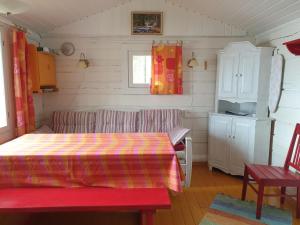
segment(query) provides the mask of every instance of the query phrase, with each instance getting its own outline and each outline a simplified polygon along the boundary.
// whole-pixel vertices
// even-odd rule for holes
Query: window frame
[[[8,44],[5,38],[5,30],[2,28],[0,28],[0,45],[1,43],[0,57],[2,57],[2,68],[3,76],[4,92],[5,96],[6,116],[6,126],[2,127],[0,127],[0,134],[3,134],[9,132],[11,128],[10,125],[10,111],[9,92],[9,78],[8,76],[9,72],[7,67],[8,65],[6,64],[7,62],[5,55],[7,53],[5,48],[6,48]],[[1,70],[1,66],[0,68]]]
[[[128,53],[128,87],[131,88],[148,88],[150,87],[150,83],[148,84],[134,84],[133,81],[133,56],[152,56],[151,51],[152,50],[129,50]]]

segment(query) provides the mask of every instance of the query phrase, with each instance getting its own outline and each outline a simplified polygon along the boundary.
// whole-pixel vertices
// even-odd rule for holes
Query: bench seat
[[[82,211],[137,211],[141,213],[141,225],[153,225],[153,217],[156,209],[167,209],[171,207],[171,203],[169,197],[168,190],[163,188],[135,189],[101,188],[91,188],[89,187],[85,188],[0,188],[0,212],[3,213],[43,212]]]

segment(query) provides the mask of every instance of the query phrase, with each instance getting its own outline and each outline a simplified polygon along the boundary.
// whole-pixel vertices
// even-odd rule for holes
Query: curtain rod
[[[159,40],[156,44],[156,42],[154,39],[152,42],[153,45],[158,44],[163,44],[163,42],[164,44],[164,40]],[[183,45],[183,41],[181,40],[177,40],[176,43],[176,44],[180,45]],[[165,41],[167,43],[165,44],[170,44],[170,41],[168,40]]]
[[[0,17],[0,22],[6,25],[14,28],[24,32],[31,35],[37,35],[41,40],[41,35],[38,33],[34,32],[31,30],[27,28],[12,22],[11,21],[6,19],[1,16]]]

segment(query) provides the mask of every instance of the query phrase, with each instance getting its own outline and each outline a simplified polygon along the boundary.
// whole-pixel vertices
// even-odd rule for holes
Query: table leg
[[[141,211],[141,223],[139,224],[144,225],[154,225],[154,218],[155,210],[143,210],[145,211]]]

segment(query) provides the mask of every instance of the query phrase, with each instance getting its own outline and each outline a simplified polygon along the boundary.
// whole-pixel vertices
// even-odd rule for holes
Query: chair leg
[[[297,204],[296,211],[297,209],[296,213],[296,217],[299,218],[300,218],[300,187],[297,187]]]
[[[243,202],[246,198],[247,188],[249,180],[249,176],[248,171],[246,166],[245,165],[244,173],[243,182],[243,186],[241,200],[243,200]]]
[[[258,184],[259,186],[258,195],[257,202],[256,217],[258,219],[262,218],[261,217],[261,214],[263,202],[264,190],[264,185],[260,184]]]
[[[285,201],[285,196],[284,196],[286,193],[286,187],[281,187],[281,191],[280,204],[283,205]]]

